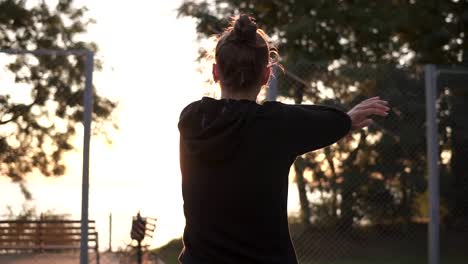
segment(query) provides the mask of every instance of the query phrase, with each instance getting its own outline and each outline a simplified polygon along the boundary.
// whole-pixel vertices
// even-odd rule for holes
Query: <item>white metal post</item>
[[[85,56],[85,88],[83,100],[84,100],[84,114],[83,118],[84,132],[83,161],[82,182],[82,200],[81,223],[81,235],[80,244],[81,248],[80,255],[80,264],[88,264],[88,212],[89,190],[89,159],[90,135],[93,107],[93,98],[92,79],[94,64],[94,53],[90,51],[82,49],[78,50],[58,50],[48,49],[26,50],[4,49],[0,49],[0,53],[15,54],[19,55],[24,54],[62,56],[72,55],[81,56]]]
[[[89,152],[90,146],[91,124],[93,108],[93,93],[92,80],[94,64],[94,53],[88,50],[85,55],[85,79],[84,102],[84,114],[83,118],[84,132],[83,157],[83,164],[82,195],[81,227],[81,237],[80,246],[81,250],[80,255],[80,264],[88,264],[88,232],[89,226],[88,222],[89,196]]]
[[[426,129],[428,174],[429,196],[429,222],[428,231],[429,235],[428,244],[428,254],[429,264],[440,264],[440,231],[439,227],[440,223],[439,210],[439,164],[438,166],[439,156],[438,127],[437,122],[436,108],[437,74],[435,65],[425,65],[425,72],[426,116]]]

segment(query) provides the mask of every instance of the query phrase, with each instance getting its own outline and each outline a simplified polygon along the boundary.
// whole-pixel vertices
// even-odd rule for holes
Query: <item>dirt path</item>
[[[60,254],[48,253],[42,253],[40,254],[18,254],[4,255],[0,255],[0,263],[3,264],[79,264],[79,253],[64,253]],[[118,256],[114,254],[110,253],[100,253],[100,264],[120,264]],[[95,264],[96,262],[94,255],[91,254],[89,264]]]

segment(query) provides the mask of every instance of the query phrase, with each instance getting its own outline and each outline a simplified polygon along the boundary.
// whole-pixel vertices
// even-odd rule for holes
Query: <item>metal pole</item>
[[[425,65],[425,72],[426,104],[427,153],[428,173],[429,197],[429,220],[430,218],[428,229],[429,236],[428,245],[428,254],[429,264],[440,264],[440,240],[439,227],[440,223],[439,214],[439,165],[438,167],[439,155],[438,128],[437,121],[436,108],[437,74],[435,65]]]
[[[109,216],[109,252],[112,252],[112,213],[110,213]]]
[[[91,123],[93,108],[93,98],[92,79],[94,63],[94,53],[85,49],[73,50],[44,49],[30,50],[4,49],[0,49],[0,53],[13,54],[19,55],[22,54],[45,55],[58,56],[74,55],[79,56],[85,56],[85,80],[84,103],[84,114],[83,118],[84,130],[83,165],[82,194],[81,230],[80,247],[81,245],[80,258],[80,264],[88,264],[88,211],[89,189],[89,153],[90,137]]]
[[[276,101],[278,92],[278,80],[276,74],[277,72],[276,65],[273,65],[271,68],[271,75],[268,84],[267,97],[267,101]]]
[[[138,242],[137,247],[137,264],[142,264],[142,252],[141,241],[136,241]]]
[[[88,264],[88,213],[89,191],[89,153],[90,145],[91,123],[93,108],[93,96],[92,79],[94,63],[94,52],[88,51],[85,56],[85,80],[84,103],[84,114],[83,118],[84,130],[83,159],[83,168],[82,191],[82,202],[81,221],[80,264]]]

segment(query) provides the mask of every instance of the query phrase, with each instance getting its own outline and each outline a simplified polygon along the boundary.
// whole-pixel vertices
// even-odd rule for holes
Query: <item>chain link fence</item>
[[[437,106],[438,106],[440,154],[440,202],[441,214],[440,212],[441,226],[440,231],[441,263],[451,263],[450,260],[457,256],[459,263],[468,263],[468,253],[456,245],[466,245],[468,241],[468,132],[468,66],[438,66],[436,73],[436,89],[438,96]]]
[[[298,210],[290,215],[290,230],[300,263],[337,263],[342,264],[365,263],[428,263],[428,226],[429,218],[427,157],[426,148],[426,121],[424,67],[418,65],[410,67],[389,65],[350,65],[338,61],[316,63],[303,60],[294,65],[287,65],[285,73],[277,73],[279,100],[295,103],[309,103],[330,105],[344,110],[349,109],[363,99],[378,95],[389,102],[392,107],[389,117],[383,118],[377,117],[369,128],[352,134],[338,143],[326,148],[298,157],[292,169],[294,177],[292,187],[297,190],[291,198],[298,201]],[[437,97],[440,151],[440,173],[441,263],[454,264],[468,263],[466,248],[468,233],[468,101],[468,72],[466,68],[440,67],[437,76]],[[55,250],[42,252],[30,251],[24,253],[0,251],[0,263],[79,263],[79,250]],[[23,129],[22,122],[2,127],[1,136],[12,149],[2,153],[3,168],[15,169],[15,158],[28,158],[23,152],[35,142],[22,146],[28,140],[27,133],[22,137],[14,129]],[[111,264],[116,263],[135,263],[136,255],[133,247],[122,248],[112,253],[105,252],[107,245],[101,245],[99,255],[91,249],[88,253],[89,263]],[[47,109],[49,120],[43,120],[33,125],[63,127],[65,123],[53,117],[70,114],[56,111],[58,106],[51,106]],[[26,106],[20,97],[6,104],[8,98],[3,95],[2,111],[7,114],[8,107]],[[46,85],[53,76],[41,76],[40,69],[32,68],[37,70],[38,88]],[[146,263],[161,263],[157,255],[147,252],[144,258]],[[76,105],[82,98],[82,93],[72,93],[67,103]],[[79,199],[64,201],[64,209],[72,204],[78,208]],[[30,77],[26,69],[19,68],[20,76],[26,80]],[[96,221],[96,228],[103,230],[107,229],[107,223]],[[79,182],[73,189],[74,197],[79,197]],[[56,193],[59,198],[67,194]],[[130,231],[130,218],[128,218],[128,231]],[[124,225],[126,220],[118,225]]]
[[[426,127],[424,66],[411,67],[388,65],[351,65],[338,62],[328,63],[314,63],[300,61],[294,65],[288,65],[284,74],[277,74],[278,93],[282,95],[279,100],[293,99],[295,103],[314,103],[334,106],[343,110],[349,109],[363,99],[377,95],[390,102],[392,110],[386,118],[376,117],[373,124],[365,130],[353,133],[347,138],[329,147],[298,157],[292,169],[298,197],[289,197],[298,200],[299,206],[297,214],[291,215],[290,230],[300,263],[428,263],[428,224],[429,220],[428,185],[428,175],[426,157]],[[438,104],[439,134],[441,141],[441,207],[442,230],[441,241],[442,263],[467,263],[468,257],[465,252],[467,215],[465,210],[468,205],[466,185],[468,170],[466,166],[468,125],[466,103],[468,91],[467,82],[468,73],[457,79],[447,76],[439,80]],[[457,92],[447,85],[459,86]],[[453,131],[458,128],[458,134]]]
[[[92,54],[85,50],[37,50],[33,51],[11,50],[0,50],[0,88],[0,166],[2,190],[0,196],[0,263],[5,264],[55,264],[80,263],[82,229],[80,210],[84,203],[89,222],[87,259],[89,263],[134,263],[134,251],[131,246],[120,248],[114,253],[107,252],[108,246],[102,242],[109,238],[107,217],[110,207],[97,206],[98,201],[91,199],[91,213],[88,214],[87,196],[88,192],[81,172],[89,170],[80,166],[82,159],[87,159],[85,146],[89,141],[82,142],[86,132],[86,112],[91,111],[89,98],[84,99],[85,90],[90,92],[93,59]],[[118,214],[116,224],[125,228],[130,236],[131,216]],[[145,254],[145,263],[156,263],[156,257],[150,254]],[[52,178],[66,173],[66,177],[60,177],[51,182],[46,180],[44,176]],[[99,100],[94,100],[94,108],[98,111],[102,110]],[[95,131],[102,129],[98,121],[92,125]],[[90,190],[93,194],[98,195],[94,188]],[[82,193],[82,186],[86,188],[86,193]]]

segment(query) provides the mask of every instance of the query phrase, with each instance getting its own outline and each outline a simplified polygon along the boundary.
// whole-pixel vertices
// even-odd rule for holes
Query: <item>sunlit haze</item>
[[[176,9],[181,1],[90,1],[80,0],[75,5],[86,5],[89,10],[88,15],[96,20],[96,24],[89,27],[89,33],[83,38],[96,42],[100,48],[96,57],[103,61],[103,70],[94,73],[94,82],[100,94],[118,102],[114,121],[120,128],[109,131],[110,144],[102,137],[93,137],[91,142],[90,195],[90,219],[96,220],[103,250],[107,248],[109,212],[113,214],[113,248],[122,247],[130,242],[131,216],[141,211],[142,215],[158,218],[155,238],[149,241],[154,248],[181,236],[185,222],[182,209],[181,180],[179,167],[177,122],[180,111],[189,102],[199,99],[206,90],[205,78],[197,72],[198,45],[194,20],[186,18],[177,19]],[[46,178],[40,175],[29,175],[26,186],[32,191],[33,203],[39,212],[50,210],[60,214],[69,213],[73,219],[79,219],[81,207],[81,155],[82,134],[78,134],[76,145],[77,150],[67,155],[67,174],[59,178]],[[0,177],[0,214],[4,214],[7,205],[11,205],[15,212],[19,212],[24,200],[18,185],[10,182],[6,177]],[[10,79],[3,77],[2,84]]]

